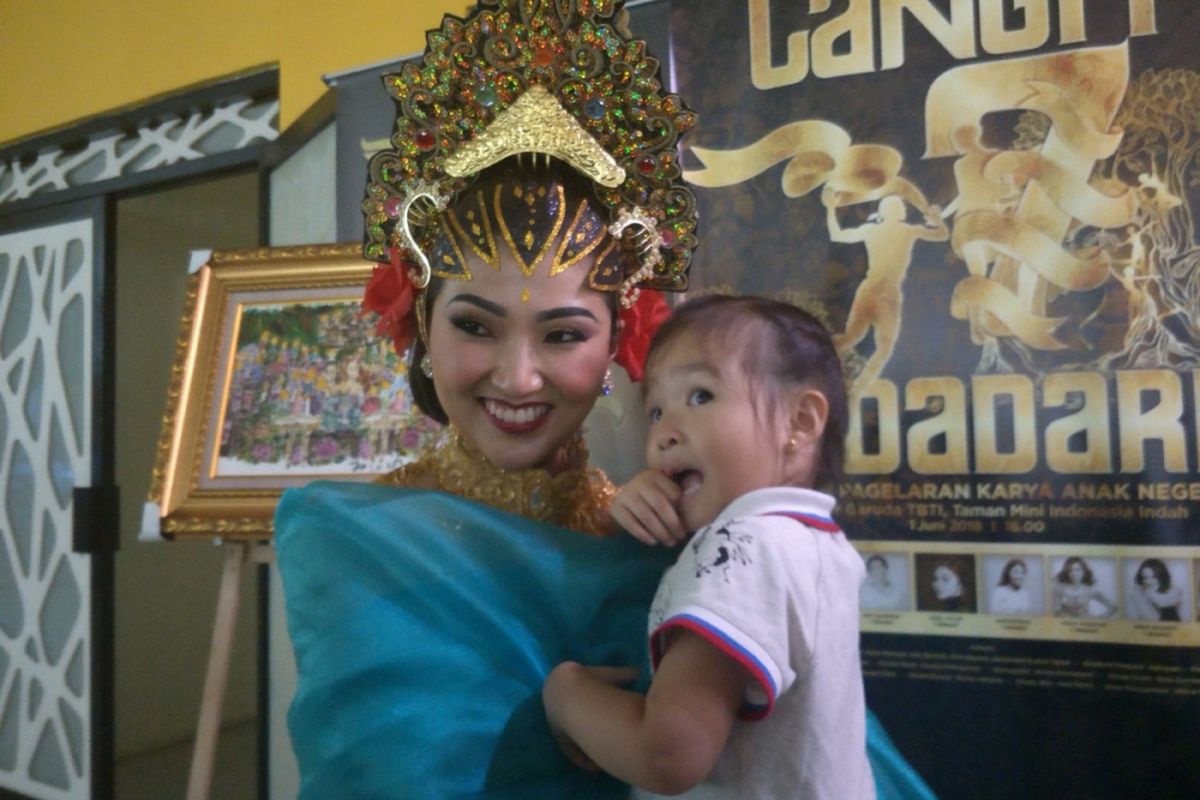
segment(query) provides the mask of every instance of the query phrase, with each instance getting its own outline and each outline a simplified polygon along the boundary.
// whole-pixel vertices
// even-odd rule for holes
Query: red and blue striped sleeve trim
[[[794,512],[781,511],[777,512],[770,512],[762,516],[780,516],[790,518],[817,530],[832,533],[841,533],[841,528],[833,519],[813,514]]]
[[[651,635],[650,644],[652,664],[656,670],[661,659],[664,634],[674,627],[688,630],[706,640],[720,651],[744,667],[760,687],[766,698],[766,704],[754,703],[745,697],[740,715],[745,719],[754,720],[765,718],[772,710],[778,689],[770,670],[762,660],[741,643],[711,622],[693,614],[683,613],[667,619]]]

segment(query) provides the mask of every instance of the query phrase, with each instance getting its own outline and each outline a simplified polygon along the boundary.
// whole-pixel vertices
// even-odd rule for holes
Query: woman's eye
[[[688,397],[688,405],[701,405],[710,402],[713,398],[712,393],[704,389],[694,389]]]
[[[473,337],[485,337],[491,334],[489,329],[479,321],[469,317],[459,317],[451,320],[453,326],[467,335]]]
[[[547,334],[545,341],[550,344],[561,344],[581,342],[586,341],[588,338],[581,330],[569,329],[557,329]]]
[[[650,409],[647,415],[649,422],[654,423],[660,420],[662,416],[662,411],[660,407],[655,407]]]

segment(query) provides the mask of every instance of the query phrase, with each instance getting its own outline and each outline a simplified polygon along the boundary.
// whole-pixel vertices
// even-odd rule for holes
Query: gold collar
[[[594,535],[605,535],[611,532],[609,509],[616,490],[601,470],[587,466],[588,452],[582,436],[578,434],[565,447],[564,458],[567,468],[553,475],[545,469],[505,470],[492,464],[463,438],[457,429],[450,425],[442,444],[423,454],[420,458],[381,477],[378,483],[399,487],[435,489],[532,519]]]

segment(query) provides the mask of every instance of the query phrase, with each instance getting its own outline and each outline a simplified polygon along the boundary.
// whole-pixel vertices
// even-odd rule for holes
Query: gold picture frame
[[[150,502],[158,506],[159,532],[167,539],[266,540],[272,535],[274,507],[283,490],[319,478],[370,479],[401,464],[437,436],[437,424],[420,414],[412,403],[404,361],[393,351],[390,340],[374,335],[374,317],[363,317],[359,305],[374,264],[362,258],[360,243],[216,251],[190,279],[150,491]]]

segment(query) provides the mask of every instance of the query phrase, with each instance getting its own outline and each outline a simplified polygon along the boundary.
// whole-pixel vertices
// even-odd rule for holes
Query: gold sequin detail
[[[486,264],[495,270],[500,270],[500,255],[497,248],[486,204],[486,200],[482,192],[476,192],[473,197],[473,207],[468,207],[465,213],[466,220],[469,226],[465,226],[453,211],[447,213],[453,230],[445,232],[452,239],[458,237],[465,241],[472,251]]]
[[[524,255],[515,238],[502,204],[502,186],[497,186],[493,200],[494,217],[502,234],[524,275],[529,278],[559,235],[564,224],[565,206],[565,190],[559,185],[553,188],[558,196],[553,219],[550,228],[540,246],[536,251]],[[526,250],[531,250],[538,243],[530,230],[534,223],[532,218],[527,224],[523,240],[526,244]],[[513,192],[514,198],[522,199],[532,203],[532,195],[526,195],[520,187],[516,185]]]
[[[589,214],[589,206],[581,201],[563,237],[550,268],[550,275],[555,276],[579,262],[595,249],[605,236],[605,232],[594,212]],[[593,228],[588,227],[589,218],[597,223]]]
[[[422,457],[379,478],[378,483],[391,486],[440,490],[517,515],[593,535],[609,535],[612,531],[609,511],[616,489],[603,472],[587,465],[588,453],[582,436],[578,435],[565,446],[563,457],[566,469],[554,475],[543,469],[508,471],[494,466],[465,441],[457,430],[451,425],[442,444],[426,453]]]

